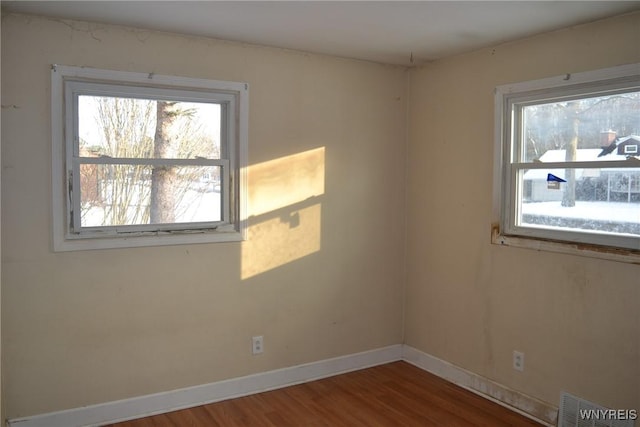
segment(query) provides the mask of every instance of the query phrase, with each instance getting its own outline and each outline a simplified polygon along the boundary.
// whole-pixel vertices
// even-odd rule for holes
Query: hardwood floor
[[[385,426],[431,426],[446,427],[471,426],[504,427],[509,426],[538,427],[542,425],[404,362],[395,362],[388,364],[277,390],[140,419],[111,425],[111,427],[185,427],[194,426],[267,427],[305,426],[309,427],[330,426],[366,427]]]

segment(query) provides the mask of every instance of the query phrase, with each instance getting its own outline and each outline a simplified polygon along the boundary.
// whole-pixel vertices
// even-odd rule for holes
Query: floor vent
[[[635,423],[634,420],[637,416],[637,412],[633,410],[611,410],[572,395],[567,393],[562,393],[558,421],[558,427],[634,427]]]

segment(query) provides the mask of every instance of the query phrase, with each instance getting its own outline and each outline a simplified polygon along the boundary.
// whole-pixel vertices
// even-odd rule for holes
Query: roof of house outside
[[[593,149],[578,149],[576,155],[576,162],[599,161],[605,161],[618,162],[627,160],[627,155],[621,155],[614,152],[601,157],[597,156],[603,151],[598,148]],[[565,180],[565,169],[533,169],[525,172],[524,177],[525,180],[547,180],[547,174],[550,173],[559,177]],[[544,153],[539,159],[541,163],[566,162],[566,150],[562,149],[560,150],[550,150]],[[600,176],[600,169],[576,169],[576,179],[580,179],[583,177],[595,177]],[[640,141],[640,137],[632,135],[626,137],[620,138],[616,141],[618,146],[631,138]],[[624,171],[640,172],[640,167],[638,168],[625,168]]]

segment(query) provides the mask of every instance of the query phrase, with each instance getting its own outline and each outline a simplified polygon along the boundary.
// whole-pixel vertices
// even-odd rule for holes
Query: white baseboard
[[[558,408],[520,392],[511,389],[479,375],[406,345],[403,345],[403,360],[442,378],[524,415],[548,426],[556,426],[558,412]]]
[[[252,375],[176,390],[89,406],[17,419],[8,420],[8,427],[65,427],[96,426],[168,412],[280,388],[336,375],[369,367],[401,360],[403,351],[403,345],[395,345],[379,349]]]
[[[556,426],[558,408],[456,366],[406,345],[395,345],[379,349],[246,376],[182,389],[78,408],[17,419],[7,420],[8,427],[65,427],[96,426],[148,416],[244,396],[323,378],[382,364],[403,360],[453,383],[549,426]]]

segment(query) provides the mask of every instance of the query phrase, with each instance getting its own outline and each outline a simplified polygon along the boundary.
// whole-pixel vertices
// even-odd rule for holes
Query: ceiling
[[[432,60],[502,43],[536,34],[592,21],[640,9],[640,1],[2,1],[3,10],[9,11],[116,24],[272,46],[398,65],[416,65]]]

